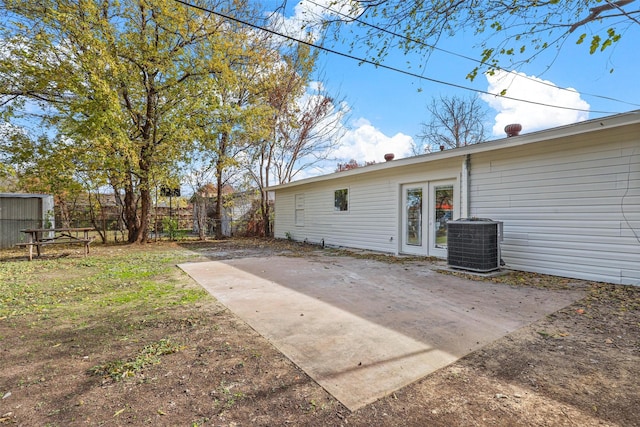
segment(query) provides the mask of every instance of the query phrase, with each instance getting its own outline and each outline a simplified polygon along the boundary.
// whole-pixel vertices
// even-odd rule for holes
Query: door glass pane
[[[422,188],[413,188],[411,189],[407,189],[406,196],[406,238],[405,240],[407,245],[422,246]]]
[[[434,191],[435,203],[435,223],[434,221],[435,244],[436,248],[447,248],[447,222],[453,219],[453,185],[449,185],[445,186],[436,186]]]

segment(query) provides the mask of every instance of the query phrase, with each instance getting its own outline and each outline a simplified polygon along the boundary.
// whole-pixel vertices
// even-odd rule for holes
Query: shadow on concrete
[[[199,263],[184,264],[179,266],[232,311],[269,340],[289,358],[350,409],[355,410],[456,360],[513,331],[560,309],[582,297],[581,291],[556,291],[471,281],[431,271],[428,263],[398,264],[341,256],[329,256],[320,250],[303,257],[278,256],[277,251],[266,257],[258,251],[245,250],[245,256]]]

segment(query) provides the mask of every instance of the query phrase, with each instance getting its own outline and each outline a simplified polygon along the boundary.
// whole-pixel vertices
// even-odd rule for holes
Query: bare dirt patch
[[[30,263],[17,251],[0,252],[0,287],[6,291],[0,297],[0,425],[45,425],[56,426],[93,425],[273,426],[280,425],[383,425],[387,426],[421,425],[549,425],[640,425],[640,389],[637,385],[640,362],[640,288],[593,283],[518,272],[493,279],[507,286],[539,286],[559,289],[586,288],[587,294],[582,300],[473,353],[455,363],[352,414],[261,337],[212,298],[201,294],[194,283],[173,266],[177,263],[200,258],[219,259],[271,255],[325,257],[337,252],[279,241],[234,240],[221,242],[104,247],[97,245],[86,260],[73,251],[56,253]],[[381,262],[403,262],[410,268],[433,268],[437,261],[398,258],[358,253],[353,256],[374,258]],[[158,350],[168,342],[173,345],[166,354]],[[95,370],[95,366],[112,367],[110,372]]]

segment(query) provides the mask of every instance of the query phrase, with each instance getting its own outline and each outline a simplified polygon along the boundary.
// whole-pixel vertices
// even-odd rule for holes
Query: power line
[[[370,27],[378,31],[403,39],[412,43],[418,44],[429,48],[438,51],[467,60],[483,65],[492,65],[483,61],[433,45],[402,35],[373,24],[364,21],[358,17],[352,17],[340,11],[332,9],[328,6],[317,3],[312,0],[303,0],[333,13],[365,26]],[[630,102],[606,96],[584,92],[580,92],[581,95],[589,96],[593,97],[626,104],[631,106],[640,107],[640,104]],[[575,91],[565,88],[557,86],[551,83],[530,77],[525,75],[520,75],[524,78],[533,82],[565,91],[574,93]],[[507,70],[497,66],[496,70],[506,71],[510,73],[514,70]]]
[[[381,68],[409,76],[439,84],[496,97],[521,102],[547,107],[573,111],[587,112],[605,114],[617,114],[617,112],[583,109],[578,108],[553,105],[535,101],[511,97],[504,95],[496,94],[481,90],[472,88],[458,84],[432,78],[390,66],[325,47],[284,34],[271,29],[267,28],[200,6],[189,3],[183,0],[173,0],[188,7],[200,10],[240,24],[302,44],[336,55],[371,65],[377,68]]]

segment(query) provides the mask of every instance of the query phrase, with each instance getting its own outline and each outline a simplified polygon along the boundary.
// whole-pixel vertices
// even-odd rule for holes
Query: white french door
[[[438,181],[402,185],[402,216],[400,249],[401,253],[423,256],[430,256],[447,257],[447,222],[454,219],[455,210],[454,199],[455,181]]]
[[[429,202],[429,248],[429,255],[440,257],[447,257],[447,222],[454,219],[454,194],[455,182],[451,181],[431,182],[429,186],[430,197]]]
[[[425,201],[428,194],[428,186],[424,183],[418,183],[414,184],[406,184],[402,186],[402,209],[401,252],[408,254],[419,255],[427,255],[427,233],[424,214],[426,211],[426,205]]]

